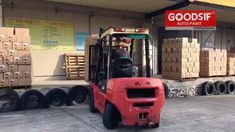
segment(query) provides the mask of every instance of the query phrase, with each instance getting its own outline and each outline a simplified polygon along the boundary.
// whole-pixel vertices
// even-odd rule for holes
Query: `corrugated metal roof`
[[[200,2],[209,3],[210,4],[224,6],[231,7],[235,8],[235,0],[196,0],[194,1]]]
[[[152,12],[177,3],[176,1],[168,0],[44,0],[47,1],[51,1],[56,2],[73,4],[87,6],[103,8],[110,9],[114,9],[119,10],[136,12],[143,13],[150,13]]]

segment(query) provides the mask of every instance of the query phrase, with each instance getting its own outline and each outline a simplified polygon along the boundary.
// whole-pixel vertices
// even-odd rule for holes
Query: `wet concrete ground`
[[[184,98],[179,98],[167,99],[166,104],[162,112],[161,117],[161,122],[160,127],[155,129],[151,129],[140,127],[126,127],[122,125],[119,126],[118,129],[112,131],[123,131],[121,132],[130,131],[143,131],[154,132],[152,131],[161,132],[235,132],[235,95],[226,95],[224,96],[196,97]],[[3,132],[96,132],[111,131],[109,130],[105,129],[102,123],[102,116],[99,114],[94,114],[90,113],[88,109],[88,105],[84,104],[79,106],[72,106],[60,108],[55,108],[35,110],[22,111],[18,111],[0,114],[0,131]]]

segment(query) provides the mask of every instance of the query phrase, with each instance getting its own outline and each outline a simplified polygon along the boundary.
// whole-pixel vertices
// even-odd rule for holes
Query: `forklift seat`
[[[132,77],[133,73],[133,63],[131,59],[129,58],[124,57],[120,57],[120,58],[114,60],[112,70],[112,76],[113,78],[128,77]]]
[[[112,74],[112,78],[128,77],[132,77],[133,73],[133,63],[129,55],[128,51],[127,51],[123,49],[115,49],[112,54],[112,63],[111,68]]]

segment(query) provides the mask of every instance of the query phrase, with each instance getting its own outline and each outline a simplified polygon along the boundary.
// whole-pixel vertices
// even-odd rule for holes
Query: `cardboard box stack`
[[[96,58],[93,57],[98,57],[94,55],[97,55],[97,50],[96,48],[92,48],[91,50],[91,54],[90,51],[89,46],[95,45],[98,39],[98,34],[92,34],[94,35],[90,35],[86,40],[85,49],[85,80],[88,81],[89,81],[90,77],[89,76],[89,71],[90,73],[89,68],[90,70],[89,65],[89,55],[91,55],[91,58],[90,65],[94,65],[95,67],[96,63]]]
[[[197,39],[193,39],[189,40],[188,38],[174,38],[170,39],[164,39],[162,51],[162,74],[163,78],[167,79],[180,80],[188,78],[195,78],[199,77],[199,58],[200,48],[200,44],[198,44]]]
[[[221,76],[226,75],[227,59],[227,50],[221,50],[215,49],[217,50],[211,49],[207,50],[202,50],[200,53],[200,76],[204,77],[217,76]]]
[[[229,50],[230,53],[235,53],[235,47],[230,47]]]
[[[227,53],[227,75],[235,75],[235,53]]]
[[[20,28],[13,28],[1,27],[0,30],[0,87],[7,87],[26,86],[30,86],[31,84],[31,58],[30,49],[29,44],[30,46],[30,40],[29,31],[28,29]]]

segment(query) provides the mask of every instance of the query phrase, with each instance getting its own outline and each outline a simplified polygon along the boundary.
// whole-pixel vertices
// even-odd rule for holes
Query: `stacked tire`
[[[50,90],[45,93],[39,91],[35,89],[31,89],[26,91],[22,94],[18,94],[14,89],[7,88],[3,89],[0,89],[0,112],[7,112],[17,110],[37,109],[53,107],[58,107],[70,105],[80,104],[84,102],[85,101],[88,94],[89,93],[86,87],[82,86],[77,86],[72,88],[67,91],[61,88],[57,88],[53,89]]]
[[[5,89],[0,89],[0,104],[1,104],[0,108],[0,112],[5,112],[17,110],[19,109],[20,100],[19,96],[16,91],[12,89],[7,88]]]
[[[215,86],[212,82],[206,81],[208,82],[204,82],[201,87],[201,88],[200,92],[201,90],[201,95],[205,95],[209,96],[210,95],[214,95],[215,91]]]
[[[227,88],[225,83],[221,81],[217,81],[213,84],[215,85],[216,93],[214,94],[221,95],[228,93],[227,92]]]
[[[25,110],[26,109],[37,109],[44,108],[45,104],[45,98],[43,94],[37,90],[33,89],[30,89],[32,90],[29,90],[23,93],[20,99],[20,103],[21,109]]]
[[[235,94],[235,82],[234,82],[230,80],[231,81],[227,81],[225,82],[227,89],[227,94]]]
[[[74,87],[73,87],[69,90],[68,95],[69,99],[68,97],[68,104],[70,105],[74,105],[83,103],[86,99],[88,94],[88,91],[86,87],[82,86],[76,86]]]
[[[200,88],[198,92],[198,95],[207,95],[205,96],[214,95],[218,95],[231,94],[235,94],[235,82],[234,82],[230,80],[231,81],[222,82],[224,81],[217,81],[213,83],[208,81],[203,83]]]
[[[64,90],[57,88],[53,89],[52,89],[45,95],[46,103],[45,101],[45,106],[46,108],[52,106],[57,107],[66,106],[68,103],[68,97],[67,93]]]

